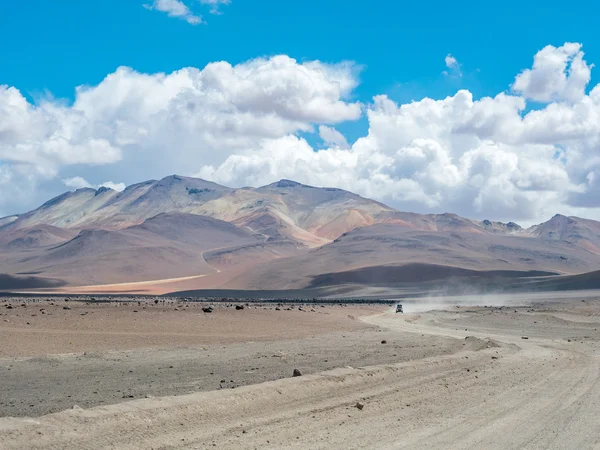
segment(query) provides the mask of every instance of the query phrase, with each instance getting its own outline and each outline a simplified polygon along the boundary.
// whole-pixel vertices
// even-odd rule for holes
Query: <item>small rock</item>
[[[293,377],[297,377],[302,376],[302,374],[299,369],[294,369],[293,373]]]
[[[236,305],[235,308],[237,310],[244,310],[244,306],[242,305]]]
[[[206,307],[203,307],[202,310],[204,313],[211,313],[213,312],[213,308],[210,306]]]
[[[381,344],[387,344],[387,340],[383,340],[382,339]]]
[[[64,306],[63,309],[64,310],[71,310],[72,308],[68,306]]]
[[[364,404],[360,402],[357,402],[355,406],[357,409],[362,410],[363,410],[364,406]]]
[[[525,340],[529,339],[528,336],[522,336],[521,339]]]

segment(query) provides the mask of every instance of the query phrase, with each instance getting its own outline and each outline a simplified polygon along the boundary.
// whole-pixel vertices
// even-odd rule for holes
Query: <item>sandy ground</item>
[[[157,305],[153,300],[104,303],[66,302],[49,299],[30,300],[0,299],[0,332],[3,344],[0,348],[0,357],[23,356],[42,356],[50,354],[78,353],[109,350],[124,350],[153,347],[199,346],[252,341],[268,341],[306,337],[329,332],[367,328],[367,325],[357,320],[358,316],[380,311],[382,307],[366,306],[304,306],[301,311],[298,306],[269,304],[245,306],[244,310],[238,312],[233,304],[213,303],[214,313],[206,314],[201,310],[209,303],[181,302],[160,299]]]
[[[205,365],[221,371],[229,365],[247,368],[242,372],[281,370],[282,375],[304,362],[308,375],[281,379],[227,389],[216,389],[184,395],[141,399],[87,409],[78,408],[30,419],[0,418],[0,440],[6,449],[39,448],[81,449],[110,448],[180,448],[184,449],[221,448],[411,448],[484,448],[579,449],[600,447],[600,353],[600,301],[587,299],[561,304],[540,304],[524,307],[454,307],[450,310],[406,315],[371,312],[360,317],[365,326],[295,339],[247,345],[237,343],[222,345]],[[112,370],[106,363],[86,368],[84,357],[68,356],[74,360],[58,363],[53,376],[66,375],[77,366],[92,389],[91,367],[103,367],[115,376],[115,387],[123,385],[115,370],[127,371],[127,361],[119,361]],[[20,400],[34,375],[27,376],[27,365],[32,363],[42,381],[46,374],[34,359],[5,358],[23,378],[15,375],[9,388]],[[331,370],[316,361],[332,357],[336,369]],[[129,352],[138,363],[144,359],[142,349]],[[61,392],[51,384],[52,374],[44,384],[50,392]],[[280,366],[284,357],[290,358],[291,364]],[[317,320],[318,314],[299,313]],[[177,382],[173,376],[164,385]],[[159,356],[161,350],[147,350]],[[175,360],[185,354],[173,354]]]

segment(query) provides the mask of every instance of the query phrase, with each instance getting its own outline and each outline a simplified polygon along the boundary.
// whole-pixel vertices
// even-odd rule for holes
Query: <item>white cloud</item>
[[[40,179],[46,179],[48,175],[37,171],[34,167],[19,164],[13,165],[4,164],[0,159],[0,217],[23,212],[38,206],[43,201],[49,200],[47,195],[40,196],[38,190],[38,183]],[[32,198],[38,201],[32,203]]]
[[[319,128],[319,135],[320,137],[326,145],[335,146],[345,149],[349,147],[348,143],[345,137],[338,131],[335,128],[322,125]]]
[[[444,71],[443,74],[446,75],[452,74],[456,76],[462,76],[462,73],[460,68],[461,66],[457,59],[453,56],[453,55],[449,54],[444,59],[446,67],[451,71]]]
[[[170,17],[176,17],[184,20],[190,24],[195,25],[202,23],[202,19],[199,15],[194,15],[189,8],[181,0],[154,0],[153,3],[143,5],[146,9],[155,10],[166,13]]]
[[[445,58],[445,63],[448,68],[455,68],[459,66],[458,62],[456,58],[450,54],[448,54]]]
[[[211,8],[210,12],[212,13],[210,14],[221,14],[221,12],[219,8],[221,5],[227,5],[231,3],[231,1],[229,0],[199,0],[201,4],[209,5]]]
[[[513,91],[521,94],[526,98],[541,102],[563,101],[578,102],[585,96],[585,89],[590,80],[592,66],[588,65],[583,58],[584,54],[581,50],[581,43],[566,43],[560,47],[555,47],[551,45],[546,46],[535,55],[533,69],[526,69],[517,76],[512,87]]]
[[[33,106],[14,88],[0,87],[0,173],[0,210],[11,213],[37,195],[48,197],[48,190],[35,190],[36,183],[80,177],[95,186],[107,179],[135,182],[174,173],[199,175],[231,186],[262,185],[284,177],[319,186],[334,186],[344,188],[409,211],[426,212],[454,212],[470,217],[531,222],[545,219],[558,211],[600,217],[600,85],[585,93],[588,83],[558,81],[543,91],[558,99],[528,111],[527,101],[535,91],[533,81],[511,95],[505,93],[477,99],[466,89],[444,99],[427,99],[400,105],[383,95],[376,95],[369,106],[349,101],[357,83],[356,66],[349,63],[330,65],[319,62],[301,63],[283,55],[232,66],[224,61],[210,64],[203,69],[187,68],[168,74],[142,74],[122,67],[95,86],[79,87],[73,105],[47,101]],[[364,108],[369,123],[368,133],[350,145],[333,125],[360,117]],[[326,147],[317,151],[299,134],[318,132]],[[581,50],[569,51],[574,62]],[[581,67],[591,68],[581,58]],[[531,81],[540,76],[528,75]]]
[[[559,211],[580,213],[585,206],[585,213],[599,218],[600,178],[600,85],[574,103],[552,102],[543,108],[525,113],[526,101],[524,97],[502,94],[475,100],[470,92],[463,90],[442,100],[425,99],[407,104],[398,105],[385,96],[376,96],[368,109],[369,133],[344,151],[333,143],[331,148],[315,152],[306,141],[292,136],[263,142],[258,148],[229,156],[224,163],[200,172],[218,181],[239,185],[268,183],[280,178],[290,178],[310,184],[341,187],[378,199],[405,210],[428,211],[450,211],[472,217],[529,221],[543,220]]]
[[[286,56],[277,56],[270,58],[260,58],[233,66],[226,62],[208,64],[204,69],[187,68],[168,74],[142,74],[127,68],[121,68],[109,75],[97,86],[78,86],[72,106],[60,101],[45,100],[37,104],[29,103],[15,87],[0,86],[0,165],[14,176],[17,166],[20,173],[27,172],[32,187],[53,181],[53,189],[60,189],[60,180],[78,176],[88,180],[92,186],[110,178],[130,182],[159,177],[169,173],[193,173],[204,165],[219,164],[231,153],[257,147],[264,138],[276,138],[302,131],[311,133],[318,124],[334,124],[361,117],[361,104],[346,100],[356,85],[356,68],[352,63],[326,64],[317,61],[300,63]],[[50,193],[39,194],[18,206],[18,211],[32,207]],[[12,202],[2,199],[8,190],[0,188],[0,211],[13,209]]]
[[[98,188],[103,187],[109,188],[119,192],[123,191],[126,187],[125,183],[115,183],[111,181],[107,181],[98,185]]]
[[[75,177],[67,178],[62,180],[65,186],[74,189],[87,188],[91,188],[92,186],[88,181],[81,177],[77,176]]]
[[[64,185],[71,189],[89,188],[98,189],[104,187],[115,190],[120,192],[124,190],[126,187],[125,183],[115,183],[111,181],[104,182],[98,185],[94,186],[85,179],[79,176],[75,176],[70,178],[62,179]]]

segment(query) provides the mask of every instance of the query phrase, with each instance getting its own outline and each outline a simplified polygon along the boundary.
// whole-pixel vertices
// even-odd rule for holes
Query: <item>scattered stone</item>
[[[244,306],[242,305],[236,305],[235,308],[237,310],[244,310]]]
[[[204,313],[212,313],[213,311],[213,310],[212,306],[207,306],[209,307],[203,307],[202,310]]]
[[[362,410],[363,410],[364,406],[364,404],[360,402],[357,402],[355,406],[357,409]]]
[[[65,306],[64,305],[63,310],[70,310],[73,309],[69,306]]]
[[[293,373],[293,377],[297,377],[302,376],[302,374],[299,369],[294,369]]]
[[[383,340],[382,339],[381,344],[387,344],[387,340]]]
[[[527,336],[522,336],[521,339],[526,340],[530,338]]]

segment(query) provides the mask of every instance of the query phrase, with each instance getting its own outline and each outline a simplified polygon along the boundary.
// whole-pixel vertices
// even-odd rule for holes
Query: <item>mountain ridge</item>
[[[197,178],[171,175],[159,180],[150,180],[128,186],[121,193],[106,187],[77,189],[54,197],[32,211],[0,219],[0,251],[4,257],[0,265],[0,273],[14,274],[33,272],[56,279],[64,279],[68,285],[132,282],[196,275],[202,287],[293,289],[306,287],[319,275],[337,273],[360,273],[364,283],[366,274],[380,269],[366,269],[401,264],[437,264],[468,269],[535,271],[558,273],[581,273],[600,268],[600,223],[589,219],[556,215],[545,222],[524,229],[516,223],[464,218],[453,213],[421,214],[396,210],[384,204],[338,188],[320,188],[285,179],[260,187],[231,188]]]

